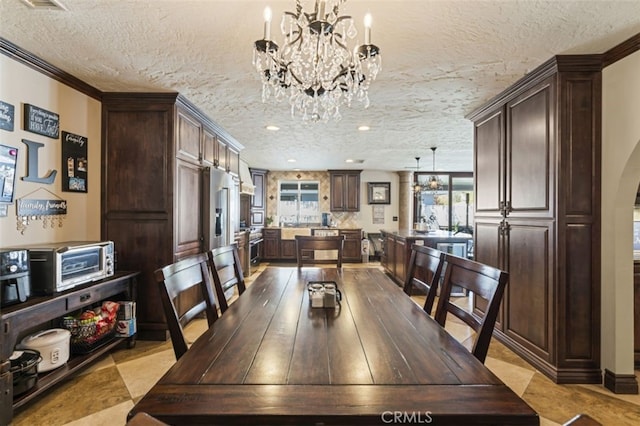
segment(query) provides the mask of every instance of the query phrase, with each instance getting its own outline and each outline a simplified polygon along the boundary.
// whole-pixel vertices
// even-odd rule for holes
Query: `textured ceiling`
[[[288,104],[262,104],[260,82],[251,64],[253,42],[262,36],[264,6],[270,5],[275,16],[272,31],[277,42],[281,12],[294,9],[295,0],[61,0],[68,11],[32,10],[19,0],[0,0],[0,36],[102,91],[179,91],[246,147],[240,156],[252,166],[274,170],[346,168],[401,170],[416,164],[414,157],[421,156],[422,171],[432,170],[431,146],[437,146],[437,170],[472,170],[472,126],[464,116],[555,54],[601,53],[640,32],[640,1],[492,0],[457,1],[349,0],[341,9],[355,18],[362,38],[362,18],[367,11],[373,15],[372,41],[382,50],[383,69],[370,89],[371,106],[366,110],[359,104],[343,109],[341,122],[306,124],[291,118]],[[348,158],[365,160],[363,164],[345,165]],[[272,133],[264,128],[270,123],[282,129]],[[370,132],[358,132],[358,125],[370,125]]]

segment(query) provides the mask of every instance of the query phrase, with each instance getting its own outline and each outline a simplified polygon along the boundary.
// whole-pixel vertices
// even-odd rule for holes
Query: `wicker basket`
[[[71,333],[70,345],[71,353],[78,354],[83,354],[88,353],[111,341],[116,335],[116,322],[115,318],[111,321],[103,321],[99,323],[100,318],[96,317],[88,320],[80,320],[73,317],[65,317],[62,321],[62,327],[69,330]]]

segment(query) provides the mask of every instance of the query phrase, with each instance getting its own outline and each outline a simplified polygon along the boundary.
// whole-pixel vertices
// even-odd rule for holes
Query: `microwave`
[[[114,275],[114,243],[110,241],[93,242],[81,241],[73,241],[48,244],[41,244],[24,247],[29,250],[31,279],[31,290],[34,295],[49,295],[73,288],[78,285],[107,278]]]

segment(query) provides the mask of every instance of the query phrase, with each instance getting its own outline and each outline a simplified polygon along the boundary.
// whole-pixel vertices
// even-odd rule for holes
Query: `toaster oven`
[[[70,289],[78,285],[107,278],[114,275],[114,245],[112,241],[103,241],[101,242],[65,242],[49,244],[28,246],[30,260],[31,282],[31,289],[33,294],[48,295]]]

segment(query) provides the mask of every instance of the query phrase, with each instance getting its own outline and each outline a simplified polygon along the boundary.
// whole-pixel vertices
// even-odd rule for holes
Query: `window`
[[[454,172],[438,174],[435,180],[434,189],[430,188],[429,184],[434,175],[430,173],[421,173],[415,173],[414,185],[423,189],[415,194],[416,198],[414,217],[414,223],[426,222],[435,229],[454,231],[462,231],[473,235],[473,208],[474,198],[472,173],[462,172]]]
[[[320,217],[319,194],[318,190],[319,186],[319,182],[315,181],[279,181],[279,196],[278,213],[281,225],[286,226],[295,226],[320,225],[321,221]]]

